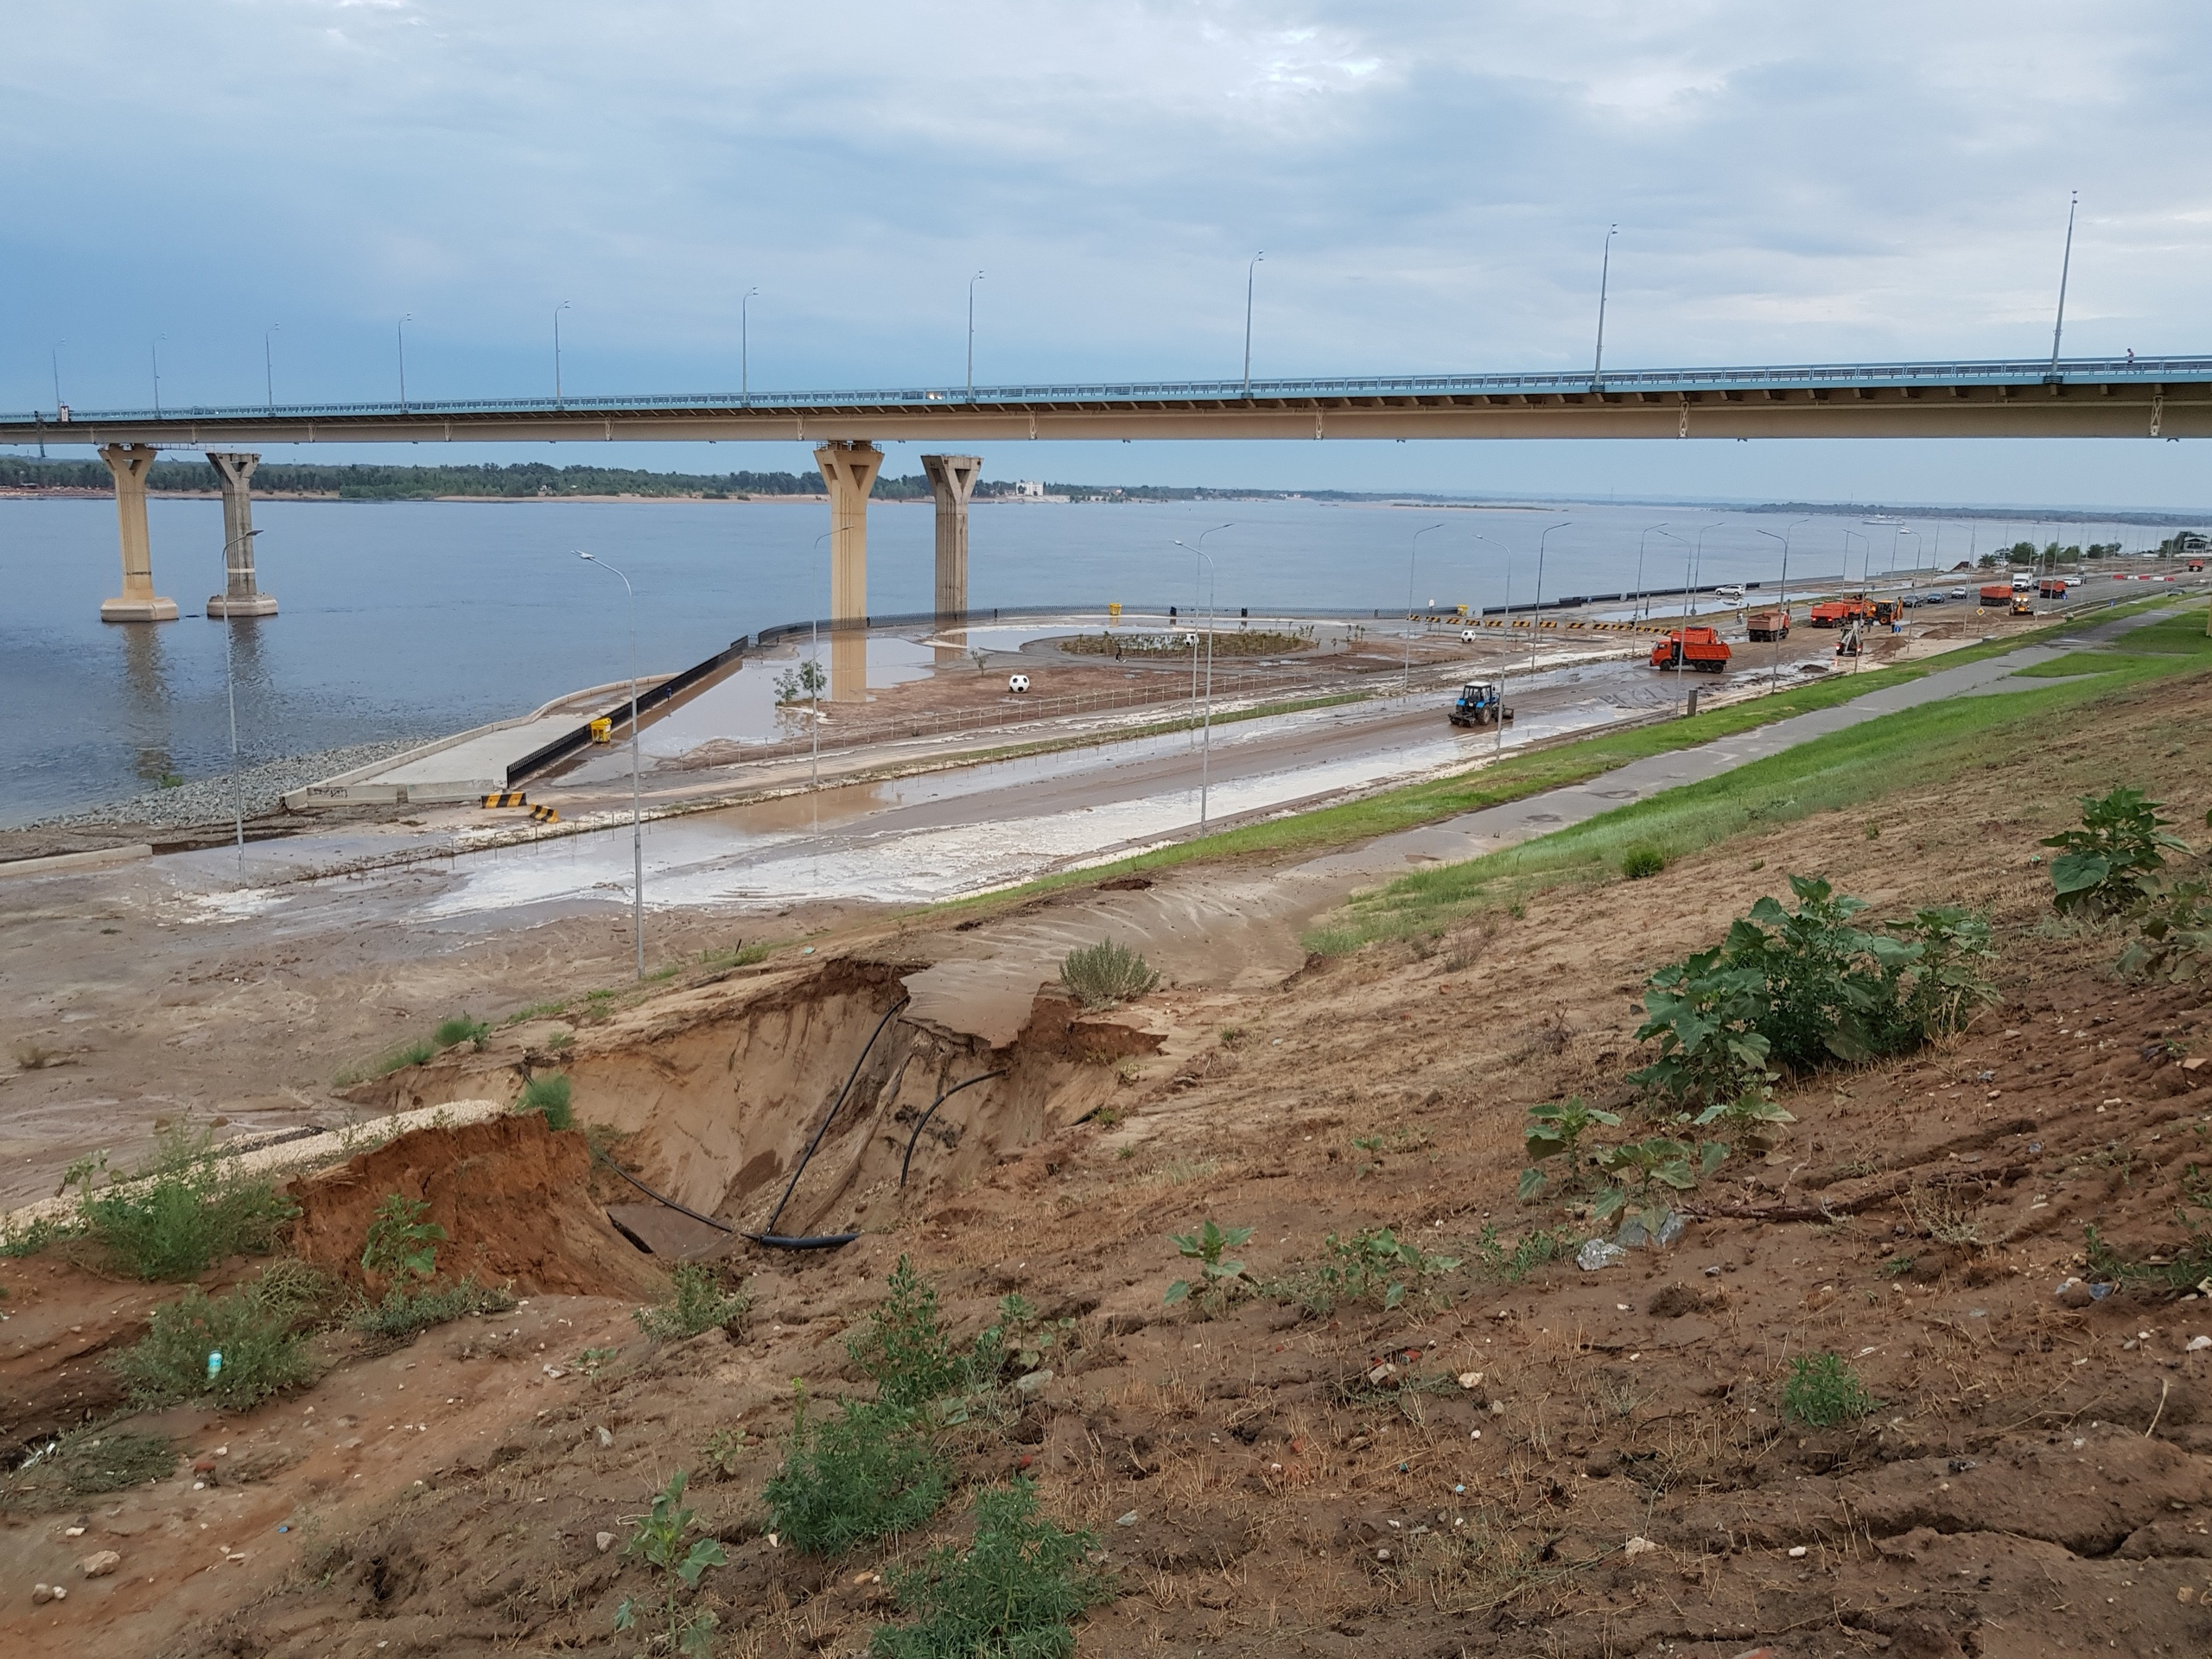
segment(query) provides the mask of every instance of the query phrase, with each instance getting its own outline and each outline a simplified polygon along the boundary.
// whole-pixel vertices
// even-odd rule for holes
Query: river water
[[[617,579],[575,557],[587,548],[631,577],[639,671],[672,672],[766,626],[827,611],[826,506],[820,502],[263,502],[255,506],[261,584],[280,600],[277,617],[232,624],[231,677],[245,763],[387,739],[432,736],[524,712],[566,692],[628,674],[632,609]],[[1535,597],[1537,543],[1548,524],[1542,596],[1631,589],[1681,585],[1691,550],[1702,537],[1700,582],[1777,582],[1783,516],[1672,505],[1442,508],[1297,500],[1199,504],[979,504],[971,515],[971,606],[1124,604],[1135,611],[1193,603],[1195,560],[1174,543],[1225,523],[1208,541],[1221,608],[1403,612],[1416,531],[1410,595],[1420,604],[1491,606]],[[99,602],[119,589],[115,509],[106,499],[0,499],[0,702],[10,720],[0,749],[0,828],[137,793],[168,775],[197,779],[228,768],[225,628],[196,614],[222,580],[220,506],[212,499],[149,503],[156,592],[176,599],[184,618],[159,626],[101,625]],[[1835,515],[1798,525],[1792,543],[1791,583],[1954,562],[1975,550],[2047,536],[2027,520],[1866,522]],[[922,611],[931,602],[933,514],[928,503],[883,503],[870,511],[869,604],[879,613]],[[2155,531],[2069,524],[2060,539],[2156,544]]]

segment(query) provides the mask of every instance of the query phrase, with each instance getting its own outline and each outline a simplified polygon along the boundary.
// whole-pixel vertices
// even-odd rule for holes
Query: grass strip
[[[1672,789],[1510,849],[1410,874],[1357,897],[1309,931],[1302,942],[1315,954],[1341,956],[1374,941],[1436,934],[1469,913],[1508,906],[1548,887],[1615,878],[1630,846],[1657,848],[1669,861],[1763,824],[1795,821],[1815,812],[1852,807],[1948,777],[1985,760],[1997,741],[2032,741],[2055,715],[2151,681],[2212,667],[2212,643],[2194,615],[2183,615],[2134,632],[2125,666],[2088,678],[2039,684],[2026,679],[2017,692],[1947,699],[1872,719],[1705,780]]]

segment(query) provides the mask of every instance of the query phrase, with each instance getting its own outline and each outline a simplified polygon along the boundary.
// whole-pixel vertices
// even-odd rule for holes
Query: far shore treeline
[[[505,499],[592,496],[722,499],[822,495],[826,488],[818,473],[739,471],[722,474],[698,474],[585,465],[556,467],[537,462],[502,465],[327,465],[271,462],[258,467],[251,482],[257,497],[303,496],[353,500],[399,500],[474,497]],[[96,461],[57,461],[0,456],[0,489],[109,492],[112,484],[105,465]],[[1290,493],[1143,486],[1114,486],[1045,483],[1046,495],[1096,500],[1181,500],[1284,496]],[[163,459],[149,473],[148,487],[156,493],[217,495],[214,469],[205,461]],[[926,477],[919,474],[879,479],[872,495],[878,500],[929,499],[931,493]],[[976,488],[977,499],[1007,499],[1020,493],[1013,481],[984,480]]]

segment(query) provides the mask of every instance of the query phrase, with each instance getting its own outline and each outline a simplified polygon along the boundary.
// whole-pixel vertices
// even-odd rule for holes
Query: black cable
[[[768,1221],[766,1231],[761,1235],[747,1235],[760,1243],[788,1236],[775,1234],[774,1227],[788,1203],[804,1169],[852,1089],[874,1043],[888,1023],[907,1004],[909,998],[904,995],[887,1009],[861,1052],[844,1087],[817,1128],[793,1172],[784,1195]],[[807,1247],[788,1243],[785,1248]]]
[[[944,1091],[918,1122],[902,1161],[899,1185],[902,1190],[906,1184],[912,1154],[923,1130],[938,1109],[952,1095],[981,1083],[1009,1075],[1009,1069],[1001,1069],[970,1078]]]
[[[640,1191],[658,1202],[690,1217],[727,1233],[734,1233],[737,1230],[730,1225],[702,1214],[647,1186],[611,1160],[601,1155],[597,1159],[601,1164]]]

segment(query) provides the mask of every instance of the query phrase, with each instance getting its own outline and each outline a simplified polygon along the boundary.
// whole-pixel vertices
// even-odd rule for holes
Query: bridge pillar
[[[944,626],[963,620],[969,607],[969,504],[980,474],[981,458],[973,456],[923,454],[920,460],[932,488],[935,502],[935,610],[937,625]]]
[[[260,458],[254,453],[210,451],[206,457],[217,474],[222,493],[226,587],[223,594],[209,597],[204,613],[210,619],[275,615],[278,610],[275,596],[257,590],[251,506],[250,479]]]
[[[839,440],[817,447],[814,456],[829,488],[831,511],[831,702],[864,702],[867,690],[867,503],[885,458],[873,444],[863,441]]]
[[[150,567],[150,545],[146,508],[146,474],[158,454],[155,446],[140,444],[109,444],[98,452],[114,480],[118,515],[123,574],[122,595],[102,601],[100,615],[104,622],[166,621],[176,619],[180,612],[174,600],[154,594]]]

